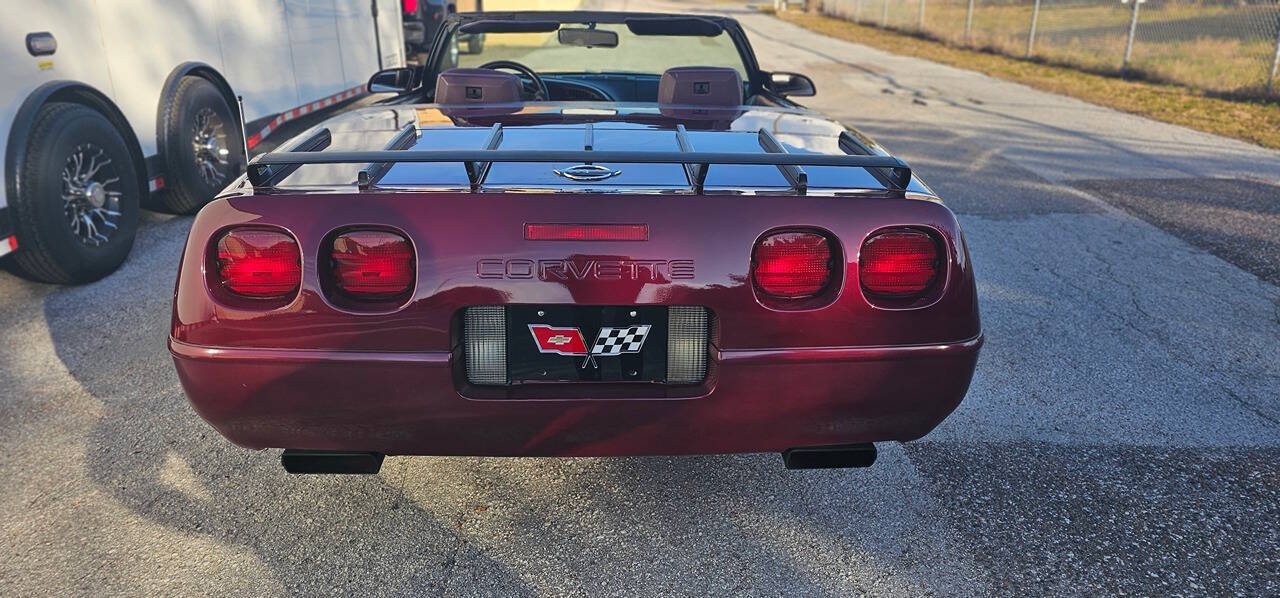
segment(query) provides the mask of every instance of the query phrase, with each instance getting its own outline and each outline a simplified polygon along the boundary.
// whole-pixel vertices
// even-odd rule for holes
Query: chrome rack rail
[[[478,189],[487,176],[492,163],[489,159],[482,161],[467,161],[464,163],[467,173],[470,186],[473,191]],[[495,123],[491,128],[482,151],[489,152],[496,151],[503,139],[503,132],[501,123]]]
[[[266,153],[255,157],[249,161],[248,170],[250,183],[256,188],[272,188],[307,162],[283,162],[254,167],[261,157],[272,154]],[[291,146],[287,152],[278,152],[299,155],[307,155],[311,152],[318,152],[328,147],[332,139],[330,129],[322,128]]]
[[[323,130],[286,151],[262,154],[252,159],[248,166],[248,180],[255,189],[269,189],[299,166],[314,164],[444,163],[459,162],[464,164],[473,189],[478,188],[492,163],[616,163],[681,164],[686,168],[696,193],[702,191],[708,168],[714,164],[792,166],[827,166],[889,169],[893,174],[892,186],[904,190],[911,180],[911,168],[897,157],[876,155],[841,155],[773,152],[698,152],[688,146],[687,136],[678,130],[678,139],[682,139],[680,151],[520,150],[495,150],[502,141],[502,127],[495,123],[484,149],[466,150],[392,150],[362,151],[316,151],[328,145],[328,130]],[[324,133],[324,143],[307,143]],[[797,169],[791,173],[797,176],[801,171]],[[798,176],[792,187],[801,181]]]
[[[807,192],[807,173],[797,165],[778,164],[777,167],[796,193],[802,195]],[[762,148],[767,152],[775,154],[785,154],[789,153],[782,144],[766,128],[760,128],[758,132],[758,141]]]
[[[393,163],[385,162],[370,162],[357,173],[357,184],[360,190],[368,190],[377,183]],[[384,146],[384,150],[394,151],[403,150],[410,146],[412,141],[417,140],[417,132],[416,123],[410,123],[402,127],[394,137]]]
[[[704,190],[707,173],[709,166],[707,163],[697,163],[685,162],[682,164],[691,183],[695,194],[701,194]],[[686,127],[682,124],[677,124],[676,130],[677,142],[681,152],[693,154],[694,150],[688,136]]]

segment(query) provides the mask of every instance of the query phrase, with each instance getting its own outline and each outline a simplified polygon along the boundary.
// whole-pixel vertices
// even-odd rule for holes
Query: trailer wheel
[[[13,256],[18,273],[40,281],[60,284],[89,282],[100,278],[115,270],[129,254],[137,229],[141,191],[137,167],[123,137],[102,114],[83,105],[68,103],[51,103],[37,111],[19,178],[20,190],[13,202],[20,248]]]
[[[201,77],[189,76],[180,80],[164,109],[164,139],[165,189],[160,200],[164,208],[175,213],[193,213],[209,201],[243,171],[245,162],[238,121],[223,95],[213,83]]]

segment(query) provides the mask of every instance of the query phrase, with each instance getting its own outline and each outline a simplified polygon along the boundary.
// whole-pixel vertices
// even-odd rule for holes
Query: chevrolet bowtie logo
[[[610,357],[640,353],[651,327],[649,324],[640,324],[623,327],[601,327],[592,346],[588,347],[579,328],[563,327],[555,327],[543,324],[530,324],[529,328],[539,352],[571,356],[585,356],[582,367],[598,367],[595,361],[595,357]]]

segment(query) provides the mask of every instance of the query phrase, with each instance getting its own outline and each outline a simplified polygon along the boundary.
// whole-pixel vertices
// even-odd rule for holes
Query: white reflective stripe
[[[4,240],[0,240],[0,256],[6,255],[17,248],[18,244],[16,236],[10,236]]]
[[[365,86],[358,86],[307,104],[284,111],[255,134],[251,136],[248,144],[251,149],[272,133],[276,129],[288,121],[362,94]]]

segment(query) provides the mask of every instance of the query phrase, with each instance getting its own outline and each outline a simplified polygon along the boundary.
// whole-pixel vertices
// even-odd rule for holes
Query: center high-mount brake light
[[[333,279],[339,289],[351,296],[366,298],[390,298],[406,292],[411,288],[414,277],[413,251],[407,239],[398,234],[384,231],[349,231],[339,235],[333,240],[331,254]]]
[[[295,294],[300,284],[301,274],[300,251],[297,242],[288,234],[278,231],[258,229],[233,229],[222,236],[217,245],[217,271],[224,287],[236,295],[260,299],[277,299]]]
[[[864,242],[859,258],[859,276],[864,290],[873,295],[892,298],[909,298],[924,293],[932,286],[938,275],[940,267],[938,244],[930,234],[914,229],[895,229],[876,234]]]
[[[799,299],[815,296],[827,287],[832,278],[831,265],[831,249],[826,236],[811,232],[783,232],[770,235],[761,240],[756,247],[753,256],[753,278],[759,290],[773,297],[788,299]]]
[[[648,225],[644,224],[560,224],[539,223],[535,224],[525,224],[525,240],[560,241],[648,241]]]

